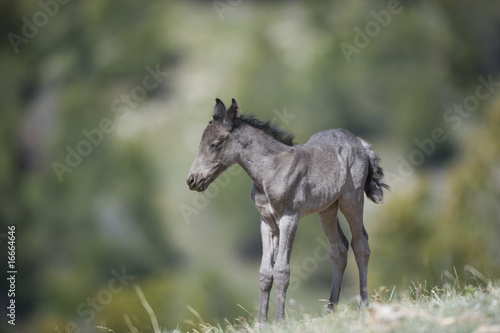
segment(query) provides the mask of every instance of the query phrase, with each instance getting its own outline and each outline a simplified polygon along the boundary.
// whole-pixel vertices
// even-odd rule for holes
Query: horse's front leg
[[[259,272],[259,284],[260,294],[258,316],[258,322],[261,327],[265,325],[267,320],[268,309],[270,292],[272,288],[273,280],[273,269],[275,257],[274,256],[274,242],[273,238],[277,238],[279,235],[274,235],[270,226],[262,217],[261,219],[261,232],[263,252],[261,264]]]
[[[278,224],[280,233],[278,251],[273,271],[273,276],[277,291],[277,305],[275,322],[282,322],[285,318],[285,312],[286,294],[290,280],[290,257],[293,243],[298,225],[299,215],[287,211],[280,219]]]

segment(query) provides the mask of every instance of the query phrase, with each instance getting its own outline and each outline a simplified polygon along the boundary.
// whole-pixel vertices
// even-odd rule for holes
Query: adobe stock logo
[[[7,33],[7,37],[16,54],[19,52],[19,46],[22,44],[28,44],[30,40],[36,37],[41,29],[47,25],[49,21],[49,19],[55,17],[59,13],[60,5],[67,5],[71,0],[39,0],[37,3],[41,9],[37,11],[31,16],[31,20],[24,16],[20,19],[23,23],[21,30],[21,35],[11,32]]]
[[[357,26],[353,28],[353,29],[356,34],[353,40],[353,45],[345,42],[340,43],[340,47],[346,60],[349,65],[352,61],[352,57],[354,54],[358,54],[370,44],[373,39],[380,35],[382,29],[388,27],[391,22],[394,15],[400,14],[403,10],[403,6],[401,5],[399,0],[392,0],[387,3],[387,9],[383,9],[377,12],[373,10],[370,11],[370,15],[372,16],[373,20],[368,21],[365,25],[363,30]]]
[[[136,276],[127,274],[124,267],[119,271],[113,268],[111,271],[112,277],[108,282],[105,288],[98,291],[95,295],[87,297],[85,301],[77,305],[76,312],[80,319],[82,319],[84,323],[89,324],[95,320],[97,315],[105,309],[113,301],[114,297],[124,291],[127,286],[136,278]],[[77,333],[86,332],[88,331],[78,327],[77,321],[70,321],[65,324],[62,332],[68,332]],[[62,333],[56,325],[54,331],[58,333]]]
[[[243,0],[213,0],[212,4],[219,17],[220,21],[224,21],[226,12],[232,12],[235,8],[243,3]]]
[[[53,170],[59,182],[63,182],[63,176],[67,173],[71,173],[83,162],[84,158],[88,156],[93,152],[94,148],[102,144],[106,136],[116,130],[116,123],[128,117],[131,111],[137,108],[141,102],[146,99],[148,92],[156,88],[165,80],[169,73],[161,71],[160,65],[156,65],[155,69],[149,66],[144,67],[147,73],[143,77],[142,83],[135,86],[126,94],[121,94],[119,98],[115,98],[110,105],[110,111],[117,116],[115,120],[110,116],[101,119],[98,126],[89,130],[84,128],[81,132],[83,138],[73,147],[67,144],[65,148],[66,152],[65,159],[61,162],[54,160],[51,164]]]
[[[409,178],[415,174],[416,168],[421,165],[436,151],[439,144],[442,144],[448,140],[452,131],[456,131],[460,129],[465,121],[468,118],[479,109],[480,105],[493,96],[500,88],[500,81],[494,81],[494,76],[490,73],[487,77],[479,76],[477,78],[478,83],[475,88],[474,92],[466,96],[461,103],[456,103],[445,111],[442,117],[444,121],[450,127],[438,126],[430,130],[428,136],[422,139],[414,139],[415,148],[405,156],[399,154],[398,159],[397,173],[387,170],[385,173],[389,182],[393,187],[400,183],[404,183]]]

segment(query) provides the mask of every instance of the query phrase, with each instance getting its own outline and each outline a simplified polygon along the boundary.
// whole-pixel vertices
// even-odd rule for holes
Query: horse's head
[[[217,97],[214,111],[213,118],[204,130],[197,155],[191,167],[187,180],[187,184],[191,190],[203,191],[224,171],[230,166],[236,162],[237,150],[236,142],[233,138],[232,131],[238,112],[238,106],[235,100],[232,98],[232,105],[226,110],[224,103]]]

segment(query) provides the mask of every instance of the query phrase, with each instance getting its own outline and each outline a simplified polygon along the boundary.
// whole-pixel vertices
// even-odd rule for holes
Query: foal
[[[293,137],[268,122],[262,122],[251,116],[239,115],[238,103],[233,99],[228,110],[220,99],[216,99],[213,117],[203,132],[199,150],[188,175],[187,184],[191,190],[203,191],[228,167],[237,163],[243,168],[253,181],[251,197],[261,216],[261,231],[263,252],[259,275],[260,297],[258,315],[258,323],[263,326],[267,320],[269,297],[273,282],[277,289],[276,322],[284,320],[286,292],[290,281],[290,255],[299,220],[303,216],[318,212],[322,227],[330,243],[329,255],[333,263],[333,281],[328,305],[331,310],[338,304],[342,278],[347,262],[348,241],[341,229],[337,215],[339,207],[349,224],[352,235],[352,245],[359,272],[360,293],[362,306],[369,306],[367,287],[367,269],[370,252],[367,233],[363,224],[363,213],[364,193],[377,204],[383,200],[383,188],[389,187],[382,182],[383,174],[379,158],[366,142],[346,130],[340,129],[327,130],[314,134],[305,145],[292,144]]]

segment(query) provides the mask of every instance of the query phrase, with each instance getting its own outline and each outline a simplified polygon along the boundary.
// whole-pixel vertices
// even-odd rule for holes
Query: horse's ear
[[[214,110],[213,118],[216,119],[218,119],[223,118],[226,113],[226,108],[223,102],[218,98],[216,98],[216,104]]]
[[[227,126],[230,127],[232,127],[234,122],[236,118],[239,114],[239,108],[237,103],[235,99],[233,97],[232,102],[232,104],[231,105],[227,111],[224,117],[223,123]]]

